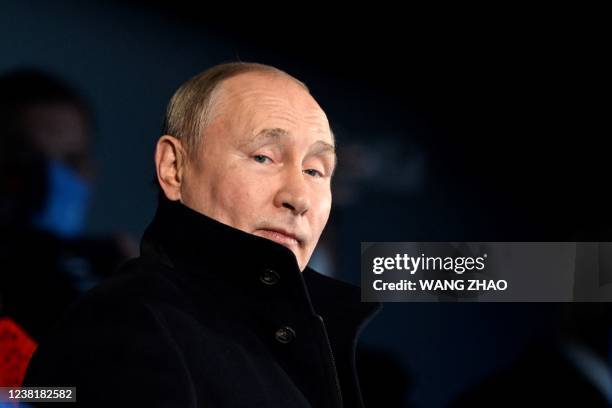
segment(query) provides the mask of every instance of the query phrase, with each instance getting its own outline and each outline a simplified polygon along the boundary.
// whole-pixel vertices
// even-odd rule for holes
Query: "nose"
[[[311,205],[306,182],[303,172],[300,170],[298,171],[291,171],[291,174],[288,174],[283,181],[282,185],[275,197],[274,206],[287,208],[295,215],[303,215],[307,212]]]

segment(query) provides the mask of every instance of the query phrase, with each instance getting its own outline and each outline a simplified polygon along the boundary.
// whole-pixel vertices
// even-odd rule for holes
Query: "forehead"
[[[213,98],[212,121],[220,119],[236,131],[235,135],[247,136],[255,134],[266,128],[286,129],[288,132],[311,135],[331,143],[332,137],[327,117],[318,104],[303,86],[292,78],[282,74],[251,72],[228,79],[221,84]]]

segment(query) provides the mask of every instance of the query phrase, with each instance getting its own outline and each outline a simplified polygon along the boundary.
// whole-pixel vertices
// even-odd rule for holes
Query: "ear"
[[[186,156],[185,151],[180,140],[170,135],[163,135],[157,142],[155,154],[155,163],[158,183],[169,200],[176,201],[181,199],[181,183],[183,182],[184,166],[186,162]]]

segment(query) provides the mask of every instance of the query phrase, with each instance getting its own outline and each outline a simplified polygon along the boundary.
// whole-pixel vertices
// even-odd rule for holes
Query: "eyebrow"
[[[278,142],[281,138],[289,135],[289,132],[284,129],[280,128],[266,128],[257,133],[255,136],[245,141],[241,146],[251,145],[255,147],[261,146],[268,143],[273,142]]]
[[[336,156],[335,146],[321,140],[319,140],[313,144],[310,150],[309,155],[313,155],[328,154],[332,155],[334,160],[332,171],[332,174],[335,169],[337,160],[337,154]]]
[[[278,143],[281,139],[290,135],[290,132],[281,128],[267,128],[260,131],[252,138],[241,144],[241,147],[249,145],[253,147],[258,147],[263,146],[269,143]],[[314,143],[310,149],[309,155],[326,154],[331,154],[334,159],[332,174],[335,170],[337,162],[337,158],[335,146],[322,140],[319,140]]]

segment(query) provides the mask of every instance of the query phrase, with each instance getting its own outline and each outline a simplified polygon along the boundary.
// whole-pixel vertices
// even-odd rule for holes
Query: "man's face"
[[[203,143],[193,159],[188,161],[180,190],[181,200],[185,205],[210,217],[240,230],[272,240],[289,248],[296,256],[301,271],[306,267],[329,217],[332,199],[330,182],[335,163],[334,143],[326,115],[308,92],[292,79],[283,76],[263,73],[245,73],[224,81],[213,98],[213,109],[210,123],[203,132]]]

